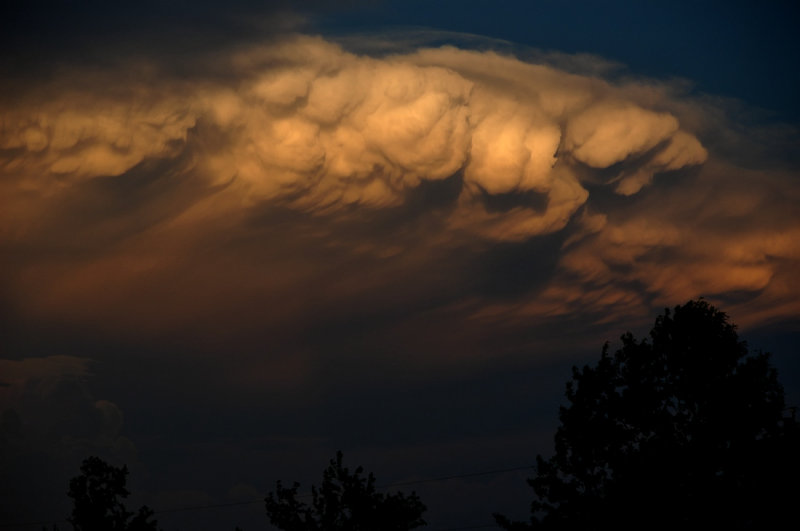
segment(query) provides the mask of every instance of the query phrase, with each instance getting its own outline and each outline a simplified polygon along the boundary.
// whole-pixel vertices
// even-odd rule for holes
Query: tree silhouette
[[[70,479],[68,496],[73,499],[72,515],[68,520],[76,531],[157,531],[157,522],[150,519],[154,513],[146,506],[142,506],[135,514],[126,509],[122,500],[128,496],[129,492],[125,487],[128,471],[126,466],[119,468],[111,466],[99,458],[92,456],[83,461],[81,468],[82,475]]]
[[[726,314],[701,300],[690,302],[658,317],[648,339],[638,341],[629,333],[622,336],[622,348],[611,357],[606,343],[596,367],[573,368],[573,380],[567,384],[568,407],[560,407],[560,424],[555,437],[555,455],[547,460],[537,455],[537,475],[528,482],[535,492],[530,523],[515,522],[495,513],[496,522],[506,530],[543,529],[653,529],[698,528],[768,529],[787,519],[797,500],[799,432],[795,417],[786,417],[783,390],[765,353],[750,354]]]
[[[336,460],[331,460],[323,475],[321,487],[312,486],[310,506],[298,500],[297,492],[300,485],[296,483],[290,488],[285,488],[279,480],[275,492],[270,492],[265,500],[267,514],[271,523],[284,531],[405,531],[425,525],[422,515],[427,508],[414,492],[408,496],[401,493],[387,494],[376,492],[374,476],[370,473],[366,478],[362,477],[363,470],[360,466],[352,473],[342,465],[342,452],[337,452]]]

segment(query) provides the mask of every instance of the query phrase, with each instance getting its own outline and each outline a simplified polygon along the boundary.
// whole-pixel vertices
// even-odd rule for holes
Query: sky
[[[428,506],[429,530],[491,525],[494,510],[524,519],[532,495],[525,482],[537,454],[549,455],[571,366],[595,362],[606,340],[614,348],[625,331],[644,336],[663,309],[703,296],[729,315],[753,350],[770,351],[791,405],[800,403],[800,187],[797,8],[789,2],[450,1],[310,2],[298,10],[291,2],[205,1],[82,2],[14,0],[0,4],[0,407],[0,524],[22,530],[68,517],[67,485],[85,457],[96,455],[130,470],[131,505],[148,503],[164,529],[268,529],[261,498],[280,480],[311,486],[338,449],[347,463],[375,473],[379,485],[409,484]]]

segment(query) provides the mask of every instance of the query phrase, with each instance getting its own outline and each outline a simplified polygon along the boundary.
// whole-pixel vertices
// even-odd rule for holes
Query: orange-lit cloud
[[[119,176],[147,159],[175,156],[181,149],[192,151],[192,173],[219,184],[235,181],[247,201],[280,200],[307,211],[337,210],[351,204],[371,208],[403,203],[405,193],[424,180],[441,180],[463,171],[465,197],[533,190],[551,196],[557,212],[528,213],[528,219],[509,232],[515,239],[557,229],[586,201],[574,165],[602,168],[637,159],[619,175],[618,191],[629,196],[651,180],[653,173],[703,163],[707,154],[695,137],[683,130],[675,116],[643,107],[609,84],[505,57],[446,48],[378,59],[350,54],[320,39],[297,37],[286,42],[240,53],[226,60],[231,77],[224,80],[198,80],[195,84],[160,78],[156,73],[131,86],[113,87],[113,73],[95,80],[97,88],[66,79],[66,88],[18,103],[18,108],[5,110],[0,144],[6,151],[2,172],[27,188],[43,191],[93,178]],[[475,227],[479,233],[500,238],[508,235]]]
[[[675,87],[644,80],[609,81],[493,53],[446,47],[378,57],[356,55],[319,38],[297,36],[265,45],[207,57],[209,74],[178,77],[154,63],[98,72],[66,72],[0,108],[0,187],[7,202],[0,214],[0,244],[15,256],[8,261],[5,292],[18,312],[57,321],[102,322],[102,328],[161,334],[176,330],[236,335],[232,330],[269,328],[281,337],[316,323],[321,316],[346,311],[361,317],[377,308],[388,317],[394,307],[431,309],[425,298],[436,292],[440,308],[456,308],[463,319],[523,319],[588,312],[610,319],[698,296],[720,297],[745,293],[762,319],[797,315],[798,288],[790,273],[800,259],[792,170],[748,171],[706,146],[722,123],[719,108],[685,96]],[[561,243],[517,268],[530,268],[533,279],[508,300],[498,300],[477,276],[506,273],[472,265],[502,245],[530,246],[553,235]],[[307,376],[307,366],[282,360],[274,364]],[[554,265],[538,270],[535,261]]]

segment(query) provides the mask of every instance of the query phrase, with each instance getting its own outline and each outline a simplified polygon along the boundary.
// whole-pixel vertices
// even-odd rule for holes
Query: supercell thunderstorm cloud
[[[8,354],[0,362],[6,478],[1,487],[24,498],[36,490],[23,463],[42,462],[41,478],[60,478],[76,471],[75,460],[99,452],[142,471],[167,454],[187,476],[176,441],[160,450],[160,437],[204,409],[202,425],[185,432],[186,460],[247,454],[258,441],[274,457],[291,455],[313,471],[338,447],[352,448],[367,460],[421,454],[471,456],[444,443],[448,436],[421,435],[429,426],[450,426],[462,441],[477,437],[480,422],[490,423],[478,447],[494,450],[508,447],[486,435],[508,420],[478,420],[469,428],[451,408],[480,401],[462,396],[432,406],[423,393],[491,371],[527,371],[565,355],[570,363],[632,326],[649,322],[655,310],[701,296],[721,306],[745,329],[796,321],[800,311],[800,197],[796,161],[768,150],[770,142],[791,143],[796,131],[774,126],[748,128],[738,123],[729,101],[696,94],[682,84],[575,67],[569,56],[553,54],[533,63],[507,53],[445,46],[364,53],[322,37],[295,34],[213,52],[199,51],[180,72],[152,57],[102,66],[66,66],[23,90],[6,90],[0,102],[0,251],[3,255],[0,291]],[[173,484],[141,487],[153,506],[229,501],[270,487],[274,473],[262,470],[264,483],[227,471],[225,494]],[[263,433],[241,420],[221,421],[225,410],[258,411]],[[11,520],[28,517],[38,501],[22,504]],[[334,411],[353,416],[338,426],[324,420]],[[493,387],[481,408],[502,407]],[[430,411],[428,420],[404,418],[413,408]],[[212,433],[224,432],[247,443],[224,443]],[[360,432],[367,418],[376,423],[375,433]],[[306,418],[302,430],[290,418]]]
[[[614,83],[496,54],[445,47],[377,58],[355,55],[321,39],[302,36],[217,57],[209,75],[172,79],[156,65],[126,65],[117,71],[70,72],[4,107],[1,133],[3,189],[8,200],[2,216],[3,245],[18,250],[16,295],[26,311],[62,312],[68,317],[97,310],[135,282],[145,281],[175,266],[198,246],[249,231],[246,213],[290,212],[310,225],[322,218],[325,246],[348,243],[354,252],[392,255],[403,245],[485,245],[494,242],[519,242],[567,230],[555,274],[544,290],[526,299],[529,310],[543,303],[620,306],[654,300],[658,304],[673,303],[689,296],[748,292],[782,313],[797,309],[788,266],[799,258],[796,220],[783,217],[796,198],[777,192],[781,172],[753,172],[710,157],[697,135],[713,135],[713,117],[666,85],[636,81]],[[358,242],[336,222],[366,223],[382,209],[398,212],[421,192],[441,196],[414,211],[414,240],[386,239]],[[35,244],[62,248],[63,255],[51,262],[25,255]],[[759,209],[777,210],[773,220],[750,220],[748,215]],[[726,227],[707,219],[714,208],[732,221]],[[647,189],[656,178],[663,189],[648,196]],[[75,305],[68,295],[92,298]],[[716,184],[734,180],[736,185],[718,189]],[[285,220],[283,234],[295,229]]]

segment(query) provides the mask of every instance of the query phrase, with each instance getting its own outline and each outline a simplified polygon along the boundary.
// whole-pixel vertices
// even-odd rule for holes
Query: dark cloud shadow
[[[495,243],[473,258],[468,267],[470,271],[474,289],[476,293],[489,298],[510,299],[522,299],[547,283],[552,278],[559,256],[559,251],[565,239],[565,234],[560,232],[528,239],[522,242],[511,242]]]
[[[533,190],[509,192],[505,193],[489,194],[482,190],[481,198],[486,208],[487,212],[494,213],[505,213],[515,208],[523,208],[528,209],[540,214],[546,211],[548,204],[548,194]]]

